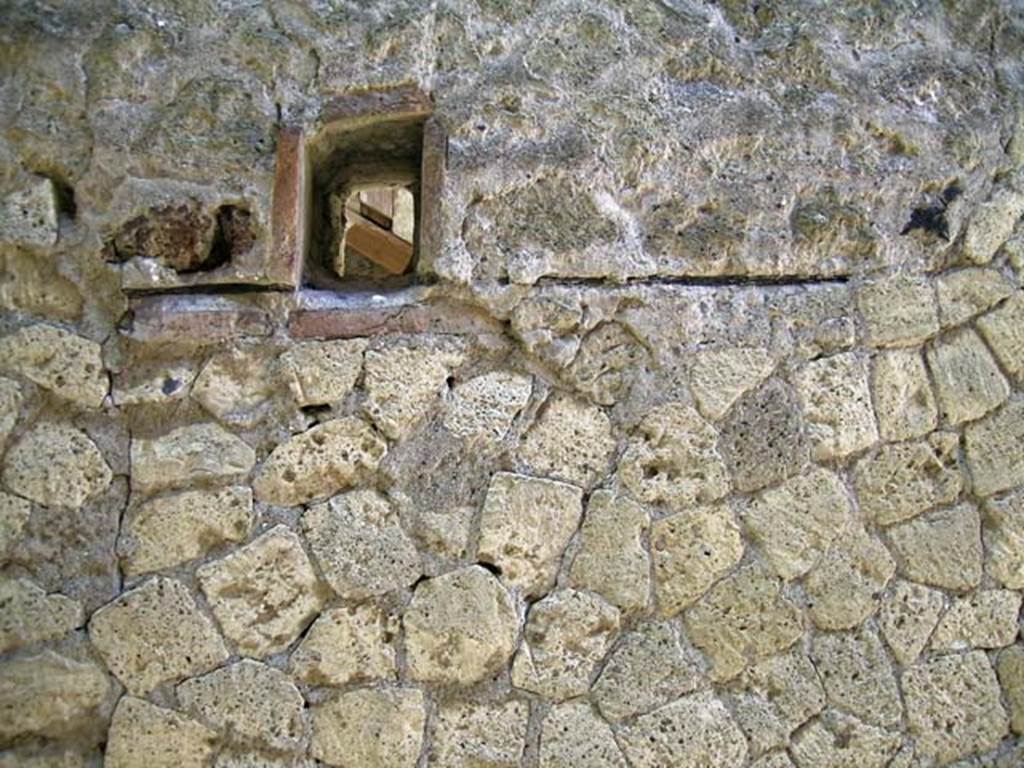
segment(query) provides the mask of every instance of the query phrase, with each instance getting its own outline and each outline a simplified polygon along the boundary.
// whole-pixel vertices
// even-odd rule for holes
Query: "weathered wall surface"
[[[1015,2],[767,3],[606,0],[8,2],[0,11],[0,766],[340,766],[842,768],[1021,765],[1024,760],[1024,646],[1019,638],[1024,559],[1024,10]],[[403,84],[429,92],[448,141],[437,250],[419,263],[420,286],[375,297],[266,285],[283,136],[316,129],[326,102],[341,93]],[[254,282],[142,293],[131,289],[190,280],[215,261],[227,282],[259,272]]]

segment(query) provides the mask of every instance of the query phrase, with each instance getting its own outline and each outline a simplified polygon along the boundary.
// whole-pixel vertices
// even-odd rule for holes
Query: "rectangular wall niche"
[[[443,146],[439,158],[430,98],[413,87],[348,94],[329,101],[322,111],[319,130],[307,141],[306,154],[308,163],[309,207],[307,249],[302,279],[305,286],[334,291],[397,288],[409,286],[425,273],[426,259],[437,224],[438,168],[443,166]]]

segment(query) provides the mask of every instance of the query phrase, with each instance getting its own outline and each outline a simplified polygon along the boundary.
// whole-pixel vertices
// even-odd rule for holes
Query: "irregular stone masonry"
[[[2,16],[0,160],[0,768],[855,768],[1020,767],[1024,752],[1024,18],[1011,0],[922,3],[548,0],[328,3],[123,0],[113,14],[85,3],[6,3]],[[392,173],[385,185],[413,186],[417,217],[411,270],[390,283],[322,275],[336,260],[322,223],[341,216],[347,199]]]

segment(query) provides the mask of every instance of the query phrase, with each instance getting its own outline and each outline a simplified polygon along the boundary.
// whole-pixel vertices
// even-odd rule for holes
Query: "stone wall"
[[[694,0],[252,0],[11,0],[0,7],[0,767],[218,768],[268,766],[531,768],[899,768],[1024,764],[1024,646],[1020,638],[1024,548],[1024,11],[1013,1],[705,3]],[[424,130],[417,271],[400,286],[308,285],[309,259],[322,236],[308,188],[324,182],[322,138],[341,124],[386,147],[390,114]]]

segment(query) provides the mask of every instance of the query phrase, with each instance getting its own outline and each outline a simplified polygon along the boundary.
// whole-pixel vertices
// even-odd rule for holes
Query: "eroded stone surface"
[[[795,375],[794,382],[802,403],[807,422],[808,434],[812,444],[812,456],[819,461],[841,458],[864,449],[878,441],[878,435],[868,382],[867,363],[853,352],[823,358],[810,362]]]
[[[582,492],[578,487],[560,482],[501,472],[493,476],[482,508],[478,552],[479,559],[500,567],[500,578],[508,586],[518,588],[531,597],[550,591],[559,567],[562,553],[570,538],[576,530],[582,515]]]
[[[216,732],[200,723],[172,710],[156,706],[142,699],[126,696],[119,701],[113,715],[104,765],[119,768],[205,768],[210,765],[216,751]]]
[[[518,622],[512,599],[498,580],[482,567],[471,566],[420,583],[403,617],[406,649],[410,673],[414,679],[445,684],[467,685],[496,673],[507,663],[515,648],[518,628]]]
[[[25,499],[0,491],[0,560],[5,559],[11,551],[16,542],[20,539],[26,523],[31,513],[31,504]]]
[[[938,278],[936,285],[941,320],[944,327],[959,325],[993,306],[1012,294],[1014,290],[1013,284],[996,269],[971,267],[943,275]]]
[[[872,388],[881,436],[888,441],[904,440],[923,436],[936,428],[938,421],[938,411],[923,359],[918,350],[890,350],[880,353],[874,360]]]
[[[326,503],[313,506],[304,513],[302,519],[303,532],[327,582],[342,597],[358,600],[411,585],[421,574],[420,557],[412,541],[402,529],[396,510],[386,498],[374,491],[358,490],[336,496]]]
[[[998,249],[1010,237],[1016,222],[1024,212],[1024,194],[1014,189],[1004,187],[996,190],[990,198],[976,209],[967,226],[963,246],[963,253],[968,260],[975,264],[986,264],[990,262]]]
[[[1004,586],[1010,589],[1024,589],[1024,490],[1018,490],[1002,498],[989,500],[984,504],[985,522],[983,535],[986,555],[986,572],[995,578]]]
[[[650,559],[644,544],[651,518],[643,507],[625,495],[616,495],[613,491],[600,490],[592,493],[588,500],[586,511],[580,530],[580,548],[573,561],[569,576],[572,586],[596,592],[624,612],[641,610],[649,603],[651,578]]]
[[[16,381],[0,376],[0,452],[2,452],[19,416],[19,412],[23,401],[21,387]]]
[[[578,768],[583,765],[595,768],[626,768],[626,763],[609,725],[597,716],[586,701],[580,700],[557,704],[548,712],[541,726],[539,767],[544,768]]]
[[[891,765],[890,760],[899,748],[900,738],[898,734],[863,722],[854,717],[830,710],[798,733],[793,740],[792,752],[797,768],[885,768]]]
[[[42,324],[25,327],[0,339],[0,365],[6,369],[21,375],[58,396],[86,408],[99,408],[109,390],[109,381],[102,359],[101,348],[98,343],[56,327]]]
[[[589,688],[591,676],[609,648],[619,628],[620,612],[601,598],[587,593],[568,589],[558,591],[531,606],[528,614],[523,643],[513,662],[512,681],[514,685],[557,701],[584,694]]]
[[[23,646],[58,638],[71,630],[81,626],[84,622],[84,613],[80,603],[61,594],[48,594],[36,584],[27,579],[0,578],[0,654]]]
[[[281,374],[297,405],[301,407],[338,404],[345,398],[355,385],[362,371],[364,353],[367,343],[365,339],[351,339],[320,342],[302,342],[292,345],[280,356],[279,363]]]
[[[942,592],[919,584],[898,580],[890,591],[883,599],[879,610],[878,623],[882,635],[898,662],[906,666],[914,663],[927,643],[938,621],[944,605]]]
[[[971,503],[965,503],[934,512],[894,527],[889,532],[893,551],[900,564],[900,570],[907,578],[927,584],[957,591],[964,591],[978,586],[982,576],[982,548],[980,534],[980,522],[977,509]]]
[[[244,659],[236,663],[179,684],[176,691],[181,706],[202,721],[208,723],[218,731],[245,742],[257,742],[278,750],[293,750],[299,747],[305,732],[304,713],[305,703],[297,688],[283,672],[251,660]]]
[[[713,661],[712,678],[718,681],[730,680],[739,674],[751,663],[784,650],[797,641],[803,632],[803,619],[797,607],[781,593],[782,582],[759,563],[751,563],[742,567],[718,583],[685,614],[685,625],[688,638]]]
[[[384,434],[391,439],[398,439],[408,432],[429,410],[445,387],[449,374],[463,362],[464,356],[455,350],[437,349],[427,347],[395,346],[387,349],[367,351],[365,355],[365,387],[367,391],[366,411]]]
[[[853,480],[860,508],[880,525],[889,525],[909,519],[938,505],[949,503],[956,499],[963,485],[963,479],[957,463],[958,438],[954,433],[939,432],[922,441],[885,446],[872,455],[862,458],[854,467]]]
[[[294,506],[318,499],[323,499],[349,487],[356,485],[376,469],[387,450],[386,443],[374,429],[361,419],[346,417],[319,424],[277,446],[263,463],[253,483],[253,488],[257,499],[281,506]]]
[[[887,728],[896,728],[903,713],[897,682],[887,655],[877,635],[870,629],[863,628],[847,634],[823,634],[815,637],[811,656],[819,673],[830,704],[837,709],[847,712],[867,723]]]
[[[729,504],[721,503],[713,506],[698,507],[655,521],[651,528],[650,540],[654,569],[655,592],[659,615],[672,616],[693,603],[710,588],[712,584],[740,561],[745,549],[740,530]]]
[[[985,752],[995,747],[1008,729],[1008,717],[1000,701],[1000,691],[995,673],[983,651],[975,651],[961,655],[947,656],[916,664],[905,671],[902,678],[902,687],[906,702],[909,726],[917,741],[918,754],[944,765],[977,752]]]
[[[931,648],[938,652],[968,650],[977,648],[986,649],[1000,648],[1012,644],[1019,633],[1018,618],[1021,606],[1021,594],[1008,590],[981,590],[968,597],[955,599],[941,619],[932,638]]]
[[[88,625],[90,639],[112,672],[131,694],[142,697],[163,682],[173,682],[208,671],[228,659],[228,651],[212,620],[199,610],[192,596],[181,582],[156,576],[95,612]]]
[[[792,391],[778,379],[772,379],[740,398],[730,411],[722,427],[720,449],[732,473],[735,486],[740,491],[754,491],[779,482],[801,471],[809,458],[809,444],[798,401]]]
[[[967,463],[973,480],[975,492],[981,495],[990,495],[1024,483],[1024,452],[1020,448],[1024,435],[1024,400],[1013,400],[1000,409],[978,422],[967,426],[964,441]]]
[[[598,479],[606,475],[616,444],[607,415],[599,408],[569,396],[557,395],[548,401],[538,420],[524,437],[518,453],[529,468],[539,475],[560,479],[585,487],[592,485]]]
[[[977,323],[977,327],[1000,363],[1015,379],[1019,383],[1024,383],[1024,291],[1019,290],[1000,307],[980,318]]]
[[[421,749],[426,717],[422,693],[417,689],[363,689],[341,694],[335,699],[319,704],[312,709],[313,731],[310,752],[313,757],[330,766],[344,768],[350,765],[364,766],[368,768],[414,768]]]
[[[317,619],[290,659],[290,669],[298,679],[313,685],[343,686],[349,683],[393,678],[396,674],[395,640],[399,626],[398,617],[371,603],[364,603],[356,606],[337,608],[323,612]]]
[[[675,508],[714,501],[729,492],[729,480],[717,445],[719,432],[691,407],[678,403],[671,403],[655,409],[642,421],[628,443],[619,467],[619,475],[624,485],[640,500],[647,503],[663,503]]]
[[[107,675],[96,664],[73,661],[48,650],[36,656],[23,656],[0,663],[0,744],[7,745],[19,737],[35,736],[57,738],[70,735],[79,729],[94,723],[112,685]]]
[[[505,437],[515,418],[526,405],[532,392],[532,377],[507,371],[494,371],[463,382],[454,387],[444,413],[444,427],[459,437],[478,438],[498,442]]]
[[[866,284],[858,291],[857,302],[867,330],[867,343],[877,347],[907,346],[918,344],[939,331],[936,303],[932,286],[922,277],[898,273]]]
[[[969,329],[965,329],[938,341],[927,349],[927,360],[936,384],[937,395],[943,417],[951,423],[956,424],[977,419],[987,414],[1006,400],[1010,392],[1009,386],[988,349],[977,333]]]
[[[221,559],[197,569],[196,575],[211,608],[226,636],[235,643],[242,654],[263,657],[282,650],[292,643],[319,612],[323,599],[317,577],[297,535],[281,524],[263,534],[246,546]]]
[[[3,470],[3,481],[8,489],[43,506],[78,508],[107,489],[113,479],[113,474],[98,447],[88,435],[77,429],[63,424],[43,423],[33,428],[14,443],[6,453]]]
[[[177,428],[155,439],[133,439],[131,445],[132,487],[142,492],[151,492],[168,488],[180,487],[202,482],[227,481],[247,475],[257,460],[255,451],[241,439],[216,424],[206,423]]]
[[[241,542],[247,537],[254,522],[252,492],[248,487],[236,486],[216,491],[189,491],[148,500],[127,515],[122,527],[118,545],[124,571],[129,576],[160,570],[200,557],[213,548],[227,542]]]
[[[480,765],[489,768],[518,768],[525,746],[529,708],[525,703],[513,700],[502,703],[488,703],[478,704],[463,702],[440,706],[435,721],[428,765],[449,768],[475,768]]]
[[[698,653],[683,645],[677,628],[673,622],[662,621],[645,623],[626,635],[610,655],[592,689],[592,695],[603,716],[613,722],[649,711],[706,685],[706,681]]]
[[[818,561],[849,518],[852,511],[845,486],[837,475],[819,467],[806,474],[791,478],[778,487],[767,490],[750,500],[741,513],[743,522],[777,574],[788,581],[807,573]]]
[[[713,420],[721,419],[737,399],[764,380],[772,372],[775,362],[765,349],[740,347],[702,350],[696,354],[691,371],[691,385],[699,409],[706,418]]]
[[[600,325],[583,338],[576,355],[566,372],[567,379],[581,392],[601,405],[613,405],[627,394],[631,385],[631,377],[646,364],[648,352],[632,332],[619,323],[609,322]]]
[[[1018,644],[1001,651],[998,657],[996,668],[999,682],[1003,691],[1010,718],[1010,726],[1015,733],[1024,735],[1024,646]]]
[[[56,242],[58,235],[58,223],[56,193],[53,183],[49,178],[33,175],[15,191],[5,196],[0,204],[0,241],[14,244],[40,248],[52,245]]]
[[[230,348],[214,354],[206,363],[194,381],[190,395],[211,414],[225,423],[250,426],[257,421],[260,407],[274,394],[277,385],[275,356],[272,351],[257,347]]]
[[[639,718],[621,731],[621,742],[625,753],[634,768],[658,768],[669,765],[685,768],[699,768],[703,766],[715,766],[719,768],[738,768],[747,762],[747,745],[743,734],[724,705],[711,692],[699,692],[687,696]]]
[[[0,307],[6,310],[19,311],[53,320],[72,322],[82,317],[83,299],[76,284],[60,273],[55,262],[51,258],[19,248],[0,248],[0,273],[5,274],[5,280],[0,283]]]

